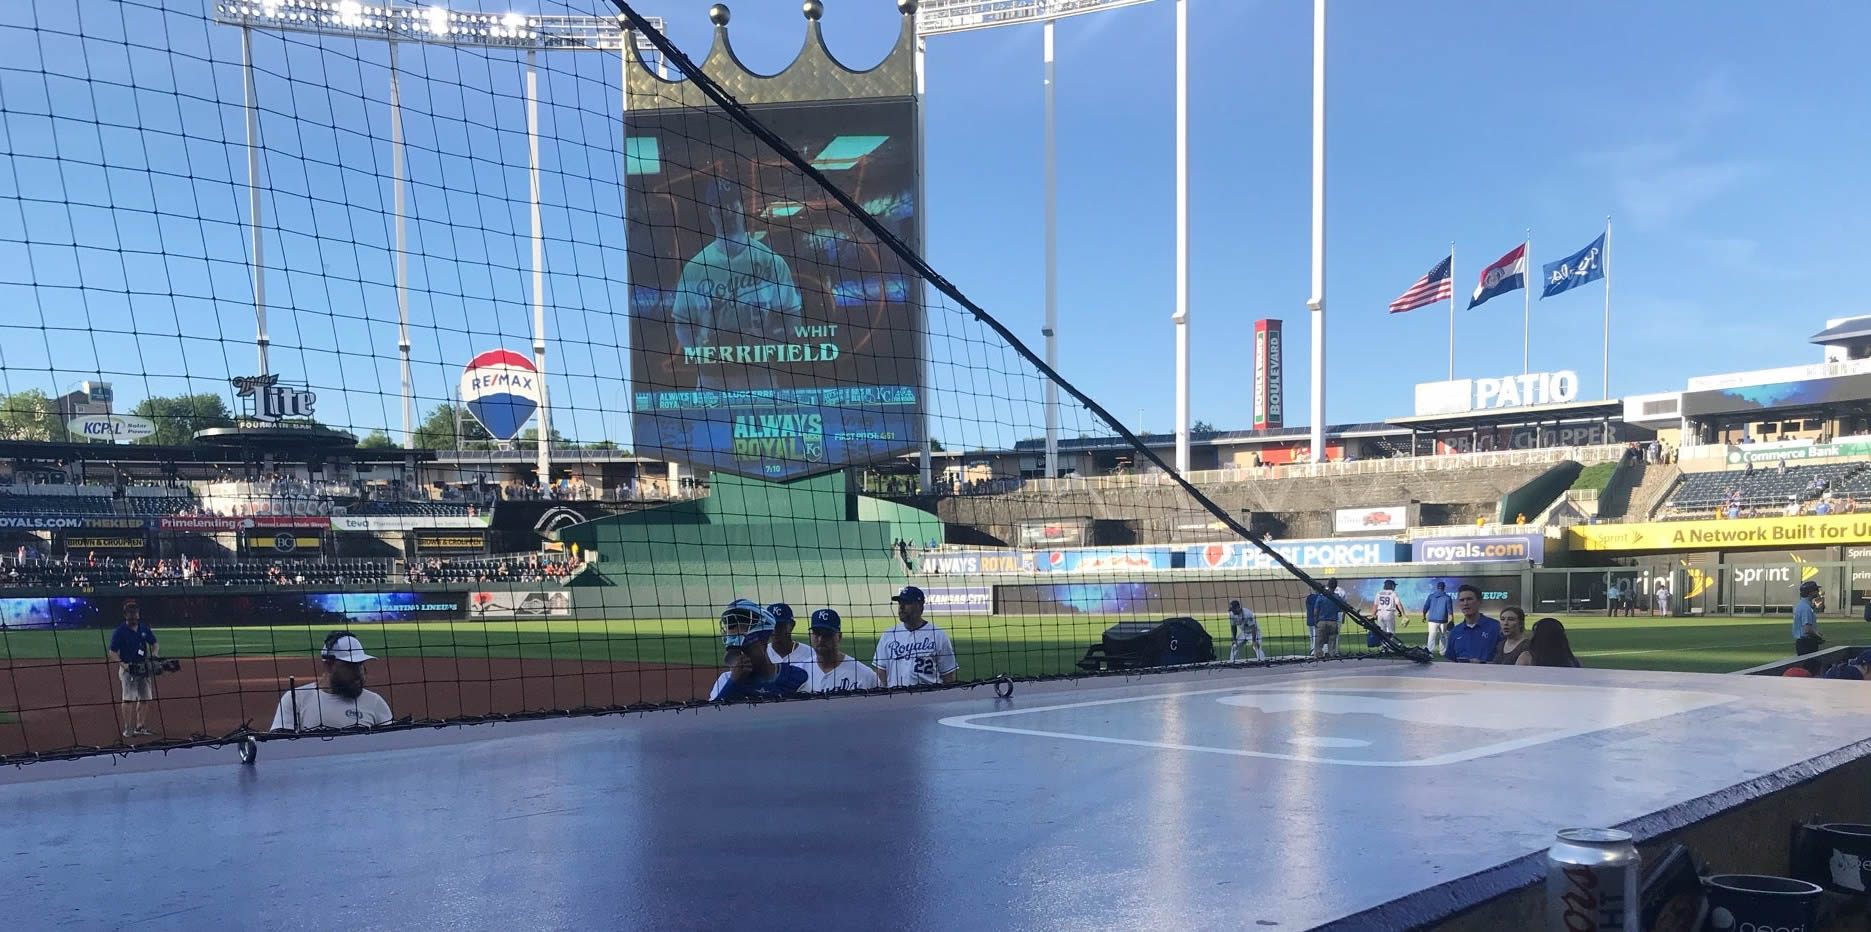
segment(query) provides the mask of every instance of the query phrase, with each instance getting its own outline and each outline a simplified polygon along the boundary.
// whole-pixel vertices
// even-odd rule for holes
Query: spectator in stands
[[[899,622],[880,636],[872,661],[884,683],[891,687],[955,683],[960,666],[948,633],[924,618],[925,598],[923,591],[916,586],[904,586],[892,600],[896,605]]]
[[[881,688],[882,682],[871,668],[841,650],[841,618],[835,610],[824,608],[811,613],[809,628],[813,657],[804,667],[808,675],[805,691],[814,693],[876,689]]]
[[[366,652],[358,638],[349,631],[339,630],[327,634],[319,655],[325,671],[325,687],[315,680],[288,690],[281,698],[271,725],[273,731],[295,732],[324,729],[369,728],[389,723],[393,719],[390,707],[379,694],[366,688],[365,663],[376,658]]]
[[[1441,652],[1446,646],[1446,636],[1447,626],[1454,614],[1454,599],[1446,592],[1446,582],[1439,580],[1434,584],[1434,591],[1427,597],[1423,607],[1423,614],[1428,630],[1426,649],[1433,654]]]
[[[1490,663],[1502,665],[1512,665],[1517,663],[1520,657],[1530,649],[1530,637],[1525,620],[1524,610],[1515,604],[1502,608],[1499,620],[1502,636]]]
[[[793,638],[796,622],[794,611],[789,604],[781,602],[768,605],[767,610],[774,620],[774,633],[768,641],[766,651],[770,659],[777,664],[789,663],[803,667],[813,661],[814,650],[807,645],[795,642]]]
[[[1793,608],[1792,632],[1795,642],[1794,646],[1796,657],[1816,652],[1824,641],[1817,626],[1815,603],[1820,599],[1822,588],[1816,581],[1806,581],[1800,585],[1798,600]]]
[[[159,658],[160,654],[158,639],[148,625],[141,620],[140,607],[135,599],[125,599],[121,607],[122,621],[112,634],[108,649],[118,657],[122,704],[121,715],[123,738],[154,734],[145,724],[146,705],[154,699],[154,676],[148,672],[146,664]]]
[[[1871,650],[1866,650],[1851,657],[1844,662],[1830,668],[1819,677],[1825,679],[1864,680],[1871,679]]]
[[[1455,606],[1462,616],[1462,621],[1452,626],[1444,656],[1450,661],[1470,663],[1489,663],[1502,637],[1501,625],[1497,620],[1481,613],[1481,591],[1473,584],[1464,584],[1458,587]]]
[[[797,692],[808,680],[806,669],[789,664],[776,665],[770,658],[765,648],[775,629],[775,621],[770,613],[751,600],[739,599],[729,604],[720,617],[727,671],[720,675],[710,692],[709,701],[726,701],[780,697]]]
[[[1516,665],[1577,668],[1582,666],[1572,649],[1564,626],[1557,618],[1548,617],[1539,620],[1533,627],[1527,650],[1516,660]]]
[[[1315,658],[1334,656],[1338,653],[1338,642],[1343,611],[1336,597],[1338,586],[1336,579],[1327,579],[1323,584],[1325,593],[1315,592],[1308,595],[1306,601],[1307,624],[1313,627],[1310,654]]]

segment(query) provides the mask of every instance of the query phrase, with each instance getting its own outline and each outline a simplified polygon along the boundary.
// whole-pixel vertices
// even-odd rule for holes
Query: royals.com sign
[[[1419,539],[1414,542],[1414,563],[1481,563],[1534,561],[1544,562],[1544,536],[1529,534]]]

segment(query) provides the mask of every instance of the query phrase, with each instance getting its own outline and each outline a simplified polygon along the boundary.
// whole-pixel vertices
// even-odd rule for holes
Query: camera
[[[177,659],[155,659],[151,660],[134,662],[126,664],[129,673],[133,676],[157,676],[164,673],[177,672],[181,669],[181,661]]]

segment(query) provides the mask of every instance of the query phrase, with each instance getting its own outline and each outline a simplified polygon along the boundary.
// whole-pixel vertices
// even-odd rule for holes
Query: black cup
[[[1803,871],[1796,870],[1795,875],[1841,893],[1864,896],[1871,887],[1871,835],[1871,825],[1852,823],[1829,823],[1805,826],[1808,842],[1807,868]]]
[[[1807,881],[1775,876],[1743,874],[1718,874],[1705,879],[1709,911],[1706,928],[1711,932],[1811,932],[1815,927],[1815,914],[1823,888]]]

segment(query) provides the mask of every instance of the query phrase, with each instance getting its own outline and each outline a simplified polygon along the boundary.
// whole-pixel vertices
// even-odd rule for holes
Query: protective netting
[[[1088,337],[1057,380],[1012,333],[1036,329],[1024,308],[997,320],[921,261],[926,200],[911,24],[879,67],[850,73],[819,52],[816,22],[794,69],[771,80],[739,71],[719,30],[707,74],[630,9],[587,6],[535,14],[349,3],[37,2],[0,6],[0,574],[0,762],[226,740],[249,733],[561,715],[869,687],[918,688],[1234,660],[1251,663],[1404,648],[1356,613],[1386,598],[1376,569],[1343,573],[1334,596],[1180,478],[1125,487],[1082,482],[1076,474],[1167,471],[1159,457],[1067,381],[1074,370],[1131,358]],[[1316,636],[1343,613],[1342,642]]]

